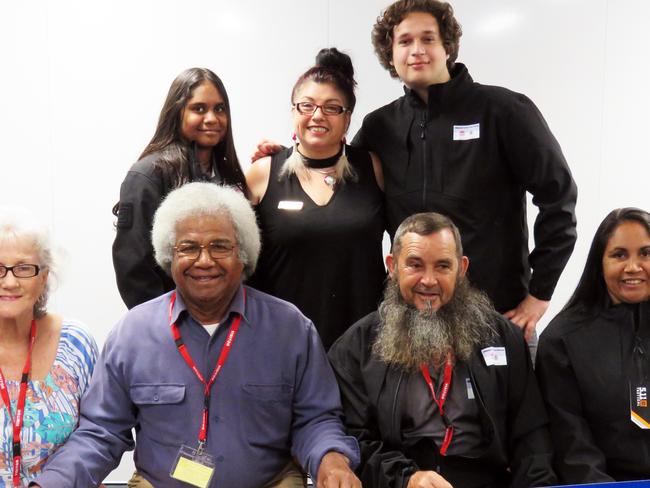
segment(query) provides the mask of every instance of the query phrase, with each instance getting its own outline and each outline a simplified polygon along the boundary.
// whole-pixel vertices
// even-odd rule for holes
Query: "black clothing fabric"
[[[453,367],[452,382],[444,407],[445,415],[453,426],[453,440],[447,449],[447,455],[464,455],[468,457],[474,457],[476,452],[482,452],[483,435],[478,413],[478,405],[471,385],[471,381],[467,365],[462,362],[456,362]],[[446,430],[445,422],[440,413],[438,405],[433,400],[421,372],[404,375],[403,385],[404,391],[403,400],[401,426],[402,435],[406,438],[432,438],[437,446],[443,443]],[[443,380],[444,368],[440,368],[436,372],[431,365],[429,370],[439,400]]]
[[[431,439],[410,439],[404,436],[404,410],[406,389],[402,386],[407,373],[373,357],[371,352],[380,319],[375,311],[354,324],[332,347],[328,354],[339,383],[347,428],[359,441],[362,459],[357,472],[363,484],[375,488],[405,488],[412,474],[421,470],[436,470],[454,486],[466,488],[519,488],[554,485],[556,478],[551,467],[552,452],[544,407],[533,372],[529,352],[520,330],[495,312],[493,324],[497,335],[487,346],[504,347],[507,359],[507,366],[487,365],[479,347],[467,363],[474,393],[477,399],[484,443],[482,452],[474,457],[440,456],[438,448]]]
[[[650,430],[643,430],[630,421],[630,404],[629,383],[632,370],[635,346],[639,340],[646,352],[644,358],[646,373],[650,367],[650,359],[647,354],[650,349],[650,301],[635,305],[608,305],[599,315],[575,310],[563,311],[553,320],[541,335],[537,355],[536,371],[549,414],[552,438],[556,447],[556,472],[564,483],[587,483],[619,481],[650,478]],[[639,315],[638,326],[635,328],[635,313]]]
[[[428,106],[411,90],[406,89],[406,95],[366,116],[353,144],[376,153],[383,163],[388,229],[392,237],[402,220],[415,212],[434,211],[447,215],[459,227],[465,253],[470,259],[469,274],[472,282],[488,294],[500,313],[512,309],[529,293],[540,299],[549,300],[574,247],[576,236],[575,208],[577,189],[560,148],[536,106],[525,96],[500,87],[482,85],[474,82],[463,64],[457,63],[450,82],[429,86]],[[539,211],[534,230],[535,248],[529,256],[525,192],[530,192]],[[462,126],[474,126],[474,137],[462,140]]]
[[[151,238],[151,232],[154,215],[159,205],[169,192],[175,188],[172,181],[165,177],[157,164],[158,152],[145,157],[134,164],[128,172],[121,186],[116,234],[112,249],[113,262],[118,289],[126,306],[130,309],[141,303],[157,297],[175,288],[174,282],[155,262]],[[211,181],[218,183],[222,180],[214,169],[215,175],[208,177],[199,170],[197,161],[190,163],[190,174],[193,181]]]
[[[295,174],[278,180],[278,173],[293,149],[286,149],[273,156],[268,187],[262,200],[256,207],[262,235],[262,250],[256,271],[250,282],[251,286],[295,304],[315,325],[326,349],[347,329],[349,325],[377,307],[381,295],[385,273],[382,258],[382,239],[384,230],[383,195],[376,182],[371,159],[366,151],[346,146],[346,154],[359,180],[336,184],[331,201],[320,207],[305,193]],[[289,210],[281,208],[282,201],[302,202],[302,210]]]

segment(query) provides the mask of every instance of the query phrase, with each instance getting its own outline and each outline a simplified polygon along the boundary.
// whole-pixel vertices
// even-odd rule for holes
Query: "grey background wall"
[[[286,143],[290,142],[290,90],[298,75],[310,66],[319,47],[336,46],[351,55],[357,71],[358,101],[349,135],[355,134],[365,114],[402,94],[402,87],[379,66],[370,43],[371,24],[390,0],[325,0],[155,1],[36,1],[4,2],[0,5],[0,125],[1,169],[0,204],[21,204],[39,213],[51,226],[54,237],[68,252],[63,281],[51,302],[52,310],[84,320],[101,345],[109,329],[125,311],[116,289],[110,253],[114,233],[111,207],[118,199],[121,180],[152,135],[169,84],[180,71],[191,66],[206,66],[221,76],[230,94],[235,142],[244,167],[256,141],[265,136]],[[524,93],[537,103],[564,150],[579,187],[577,246],[558,287],[543,326],[568,298],[578,278],[596,226],[611,208],[634,205],[650,210],[650,156],[647,143],[650,136],[650,2],[640,0],[456,0],[453,4],[464,31],[459,60],[467,64],[475,81],[499,85]],[[127,479],[132,468],[127,460],[111,479]]]

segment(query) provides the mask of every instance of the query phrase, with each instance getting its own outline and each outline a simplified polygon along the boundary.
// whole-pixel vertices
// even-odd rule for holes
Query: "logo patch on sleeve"
[[[133,204],[131,203],[120,202],[119,205],[118,216],[116,225],[118,229],[128,229],[132,228],[133,224]]]

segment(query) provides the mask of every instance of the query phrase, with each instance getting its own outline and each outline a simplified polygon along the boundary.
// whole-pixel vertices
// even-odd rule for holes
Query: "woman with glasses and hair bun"
[[[0,486],[26,486],[40,471],[48,457],[66,440],[78,424],[80,400],[88,385],[97,356],[97,344],[80,323],[47,312],[46,307],[50,283],[55,272],[53,252],[46,229],[38,224],[29,213],[21,209],[0,207],[0,423],[1,432],[0,465]]]
[[[262,251],[257,270],[250,285],[293,303],[314,322],[326,349],[354,322],[376,308],[381,294],[385,272],[382,260],[382,239],[384,230],[383,185],[379,160],[369,152],[344,144],[355,103],[353,69],[350,57],[334,48],[320,50],[316,59],[316,65],[305,72],[294,85],[291,97],[295,145],[254,163],[246,175],[252,202],[256,207],[262,233]]]
[[[130,308],[156,297],[174,288],[172,280],[155,262],[150,237],[154,214],[160,203],[170,191],[188,182],[206,181],[233,186],[247,193],[246,182],[237,157],[233,140],[230,107],[225,87],[217,75],[205,68],[191,68],[180,73],[171,85],[160,114],[155,134],[135,164],[129,170],[121,186],[119,203],[113,208],[117,218],[117,231],[113,247],[113,261],[118,288],[125,305]]]
[[[583,273],[575,291],[567,304],[540,336],[536,368],[548,412],[555,451],[556,471],[563,483],[574,484],[650,479],[650,408],[647,395],[650,385],[650,213],[637,208],[620,208],[609,213],[598,228],[590,248]]]

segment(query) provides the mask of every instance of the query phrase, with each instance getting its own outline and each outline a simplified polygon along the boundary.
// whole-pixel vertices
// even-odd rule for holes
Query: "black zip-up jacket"
[[[156,163],[159,158],[159,152],[147,156],[136,162],[129,170],[120,188],[120,197],[115,239],[112,248],[113,263],[119,292],[125,304],[129,309],[174,289],[175,285],[170,276],[156,264],[151,238],[151,233],[155,212],[162,201],[176,186],[163,173]],[[209,178],[202,174],[198,168],[199,162],[193,159],[190,164],[190,181],[212,181],[218,184],[221,180],[219,175]]]
[[[608,298],[607,303],[599,313],[576,309],[562,311],[543,332],[539,341],[536,372],[548,411],[552,438],[556,449],[555,468],[562,482],[574,484],[650,479],[650,431],[632,424],[630,412],[630,387],[642,386],[633,380],[650,374],[650,303],[612,305]],[[634,374],[640,362],[642,374]]]
[[[486,346],[505,347],[507,366],[487,366],[479,347],[467,363],[473,390],[476,395],[484,440],[482,454],[475,458],[440,456],[432,439],[416,439],[402,436],[400,423],[406,390],[402,386],[406,373],[373,357],[371,352],[380,320],[377,312],[373,312],[356,323],[332,346],[328,354],[340,386],[346,426],[350,434],[357,436],[361,451],[361,464],[356,471],[364,486],[376,488],[404,488],[413,474],[420,470],[436,470],[454,486],[468,488],[521,488],[553,485],[557,481],[552,468],[552,449],[547,426],[548,420],[533,371],[528,349],[524,341],[521,331],[495,312],[493,325],[498,335]]]
[[[465,253],[470,259],[469,276],[475,285],[487,292],[500,313],[512,309],[529,293],[540,299],[549,300],[574,247],[576,236],[575,208],[577,189],[560,148],[536,106],[525,96],[500,87],[482,85],[474,82],[463,64],[457,63],[450,82],[429,86],[427,106],[412,90],[406,90],[406,95],[366,116],[353,143],[377,154],[383,163],[388,227],[391,239],[402,220],[415,212],[435,211],[449,216],[460,229]],[[525,192],[530,192],[539,211],[534,228],[535,248],[529,255]]]

